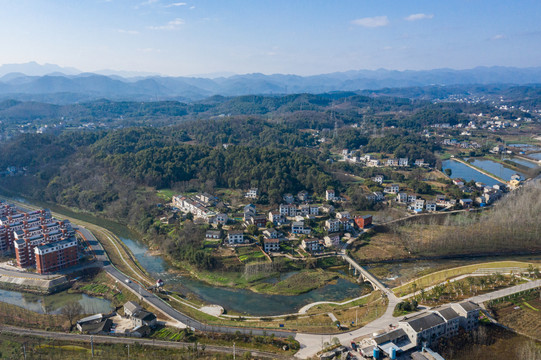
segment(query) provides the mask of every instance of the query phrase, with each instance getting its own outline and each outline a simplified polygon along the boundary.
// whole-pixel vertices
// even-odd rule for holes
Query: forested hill
[[[54,136],[39,134],[26,134],[0,146],[0,168],[12,164],[29,168],[27,176],[0,179],[2,188],[44,200],[95,212],[101,212],[118,220],[139,224],[141,217],[148,216],[150,209],[158,201],[148,187],[163,188],[181,188],[194,191],[219,187],[242,189],[258,187],[263,195],[259,201],[279,203],[284,192],[306,189],[312,192],[322,193],[329,186],[335,185],[333,178],[322,166],[310,150],[300,151],[272,146],[253,146],[233,145],[227,147],[186,144],[182,141],[181,131],[166,129],[136,128],[105,132],[75,132]]]
[[[226,97],[216,96],[197,103],[185,103],[174,101],[146,102],[116,102],[104,99],[80,104],[58,105],[34,102],[24,102],[13,100],[0,101],[0,132],[19,133],[20,128],[29,131],[48,125],[50,131],[60,131],[66,128],[118,128],[132,126],[168,126],[182,123],[188,120],[219,119],[242,116],[260,119],[298,129],[314,129],[318,130],[333,128],[336,122],[338,126],[358,123],[411,128],[418,129],[431,124],[446,122],[451,124],[469,121],[462,113],[481,113],[508,118],[528,116],[517,109],[501,110],[488,103],[432,102],[378,94],[366,96],[350,92],[315,94],[299,94],[283,96],[252,96]],[[528,92],[525,102],[536,103],[541,96],[535,86],[516,91]]]

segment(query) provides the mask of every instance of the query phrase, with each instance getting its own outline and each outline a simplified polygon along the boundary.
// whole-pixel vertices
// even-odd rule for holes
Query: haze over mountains
[[[214,95],[233,96],[255,94],[319,93],[335,91],[353,91],[360,90],[435,85],[478,84],[489,84],[502,83],[519,85],[541,83],[541,67],[529,68],[497,67],[481,67],[465,70],[441,69],[415,71],[375,70],[358,70],[309,76],[304,76],[277,74],[267,75],[257,73],[224,77],[168,77],[145,73],[122,72],[105,70],[94,73],[85,73],[73,68],[66,68],[51,64],[40,65],[35,63],[0,65],[0,99],[8,99],[29,100],[62,104],[67,103],[87,101],[98,99],[150,101],[163,100],[197,101]]]

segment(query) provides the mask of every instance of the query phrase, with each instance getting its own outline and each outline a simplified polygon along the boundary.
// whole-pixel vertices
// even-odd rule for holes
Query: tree
[[[452,170],[449,168],[448,168],[444,170],[444,173],[449,177],[451,177],[452,173]]]
[[[66,317],[70,324],[70,331],[72,327],[73,329],[74,322],[76,318],[80,316],[83,312],[83,309],[79,302],[74,301],[67,304],[61,309],[61,313]]]

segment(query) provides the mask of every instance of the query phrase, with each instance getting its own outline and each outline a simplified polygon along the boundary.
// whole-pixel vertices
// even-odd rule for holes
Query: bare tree
[[[73,328],[75,319],[80,316],[83,312],[83,309],[79,302],[70,302],[61,309],[61,313],[66,317],[70,324],[70,330]]]

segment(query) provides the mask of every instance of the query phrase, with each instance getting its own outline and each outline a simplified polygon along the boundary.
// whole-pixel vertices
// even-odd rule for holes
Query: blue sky
[[[139,0],[0,0],[0,64],[19,63],[34,61],[75,67],[84,71],[107,69],[152,72],[170,75],[184,75],[223,72],[246,73],[285,73],[305,75],[361,69],[427,69],[448,67],[458,69],[495,65],[525,67],[540,66],[541,52],[541,0],[495,1],[474,0],[467,1],[349,0],[334,1],[308,0]]]

